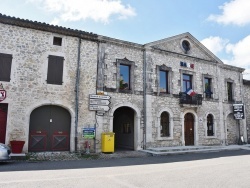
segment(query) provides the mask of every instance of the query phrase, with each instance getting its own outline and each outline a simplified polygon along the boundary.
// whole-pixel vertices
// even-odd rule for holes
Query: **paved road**
[[[0,187],[78,187],[149,187],[250,187],[250,150],[239,150],[237,151],[229,151],[208,153],[177,155],[154,157],[132,158],[126,158],[106,160],[97,160],[67,161],[28,163],[30,162],[0,163]]]

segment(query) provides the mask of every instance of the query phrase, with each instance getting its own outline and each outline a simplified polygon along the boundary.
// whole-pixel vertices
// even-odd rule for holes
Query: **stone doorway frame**
[[[194,146],[198,146],[198,117],[195,111],[193,110],[186,110],[186,111],[181,113],[180,116],[181,123],[182,129],[182,146],[185,146],[185,118],[184,118],[187,113],[191,113],[194,117]]]
[[[122,103],[124,104],[119,104],[114,106],[110,112],[110,117],[109,115],[110,121],[110,129],[113,133],[113,124],[114,112],[119,108],[124,107],[128,107],[134,110],[134,150],[139,150],[143,147],[141,147],[142,141],[142,133],[140,124],[141,120],[140,112],[139,108],[138,108],[130,103]]]

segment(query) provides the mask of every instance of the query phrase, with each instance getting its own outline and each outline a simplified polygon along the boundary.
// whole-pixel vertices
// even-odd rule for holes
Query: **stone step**
[[[217,152],[227,150],[233,150],[246,149],[250,149],[250,147],[248,146],[244,146],[232,145],[230,146],[197,146],[199,147],[193,146],[189,146],[171,147],[153,148],[149,148],[145,150],[142,150],[142,151],[152,155],[155,156],[166,155],[177,154],[196,153],[215,152]]]
[[[12,153],[10,154],[11,160],[26,160],[26,154],[24,153]]]
[[[221,146],[201,146],[197,147],[193,146],[184,146],[186,147],[180,146],[182,147],[170,147],[154,148],[148,148],[147,150],[151,151],[160,152],[169,152],[182,151],[186,151],[193,150],[191,151],[197,150],[212,149],[217,148],[221,148]]]

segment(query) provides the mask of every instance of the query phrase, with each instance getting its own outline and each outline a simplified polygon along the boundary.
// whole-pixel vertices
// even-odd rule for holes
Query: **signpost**
[[[107,95],[100,95],[90,94],[89,97],[91,99],[104,99],[109,100],[111,97]]]
[[[94,111],[106,111],[104,112],[109,111],[110,107],[109,106],[97,105],[89,105],[89,110]]]
[[[90,99],[89,102],[90,105],[109,105],[110,103],[110,101],[108,100],[92,99]]]
[[[97,114],[95,115],[102,116],[105,112],[109,111],[110,107],[109,106],[111,97],[107,95],[100,95],[90,94],[89,97],[89,110],[93,111],[97,111]]]

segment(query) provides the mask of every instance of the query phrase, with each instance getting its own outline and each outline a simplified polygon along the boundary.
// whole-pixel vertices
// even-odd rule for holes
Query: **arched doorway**
[[[230,113],[227,117],[226,121],[227,127],[227,142],[229,145],[232,144],[237,144],[239,137],[239,128],[235,119],[234,118],[233,113]]]
[[[135,114],[134,110],[128,107],[120,107],[114,112],[113,125],[113,130],[115,134],[115,148],[118,149],[134,149],[134,118]]]
[[[69,145],[70,135],[70,131],[71,117],[69,112],[65,109],[61,107],[52,105],[44,105],[33,110],[30,116],[29,139],[29,152],[44,151],[69,151],[70,147]]]
[[[187,113],[184,118],[185,119],[184,122],[184,126],[185,144],[186,146],[190,146],[194,145],[194,118],[193,114],[189,113]]]

